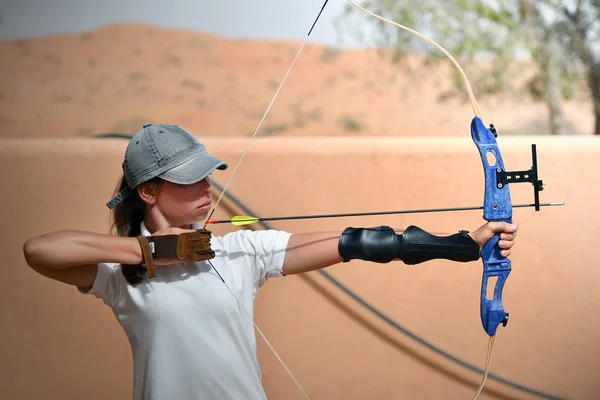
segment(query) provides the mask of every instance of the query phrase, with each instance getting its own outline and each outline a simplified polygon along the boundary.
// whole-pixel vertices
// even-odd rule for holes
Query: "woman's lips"
[[[210,209],[211,205],[212,202],[210,201],[203,203],[199,206],[196,208],[201,209],[207,208]]]

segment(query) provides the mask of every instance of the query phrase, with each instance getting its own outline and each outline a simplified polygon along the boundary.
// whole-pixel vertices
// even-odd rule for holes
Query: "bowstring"
[[[206,221],[210,220],[211,217],[215,211],[221,200],[227,190],[229,185],[242,162],[250,147],[272,107],[291,71],[308,41],[313,30],[317,22],[329,0],[325,0],[321,9],[314,21],[310,29],[282,80],[269,104],[258,125],[250,139],[245,149],[239,159],[232,173],[226,183],[212,210],[205,221],[203,228],[206,228]]]
[[[296,62],[308,39],[308,36],[302,44],[297,53],[292,63],[288,69],[285,75],[273,97],[254,132],[245,149],[239,159],[232,173],[226,183],[223,190],[219,196],[210,214],[208,215],[207,220],[208,221],[216,210],[223,196],[227,190],[229,185],[238,169],[241,163],[248,151],[255,137],[259,131],[271,108],[275,100],[278,96],[281,89],[283,85],[286,81],[292,68]],[[205,228],[207,224],[205,220],[204,227]]]
[[[237,163],[224,188],[218,198],[211,212],[208,216],[204,224],[203,229],[207,226],[206,221],[210,220],[217,207],[226,191],[228,186],[240,165],[244,157],[248,151],[253,141],[272,106],[288,76],[291,70],[308,40],[308,36],[307,36],[301,46],[278,88],[260,122]],[[249,314],[245,308],[240,302],[236,295],[222,277],[218,271],[209,260],[210,265],[216,272],[235,299],[239,307],[243,312],[251,321],[255,328],[281,364],[288,374],[305,397],[306,399],[310,400],[310,398],[283,360],[257,325],[253,318]]]
[[[292,62],[277,89],[267,108],[241,156],[240,157],[232,173],[226,183],[214,206],[204,222],[203,229],[206,229],[207,222],[212,217],[239,167],[242,161],[250,148],[253,141],[265,120],[289,75],[291,71],[308,41],[312,32],[328,1],[329,0],[325,0],[307,35],[297,52]],[[221,276],[221,275],[209,259],[211,266],[219,276],[236,301],[238,306],[253,324],[255,328],[291,378],[299,389],[306,399],[310,400],[310,398],[278,353],[239,300],[233,291]]]
[[[495,344],[496,334],[495,334],[489,338],[488,346],[485,369],[482,381],[477,391],[472,400],[476,400],[482,391],[484,387],[489,371],[491,364],[491,360]]]
[[[212,217],[246,154],[259,131],[262,125],[280,92],[299,56],[309,39],[311,33],[326,5],[328,0],[325,1],[310,30],[299,49],[267,108],[228,180],[206,220],[204,224],[203,229],[207,226],[206,222]],[[429,42],[436,47],[450,59],[459,72],[465,84],[471,103],[474,114],[478,117],[482,118],[480,110],[468,79],[465,73],[460,65],[449,52],[436,42],[427,36],[405,26],[380,16],[360,6],[352,0],[346,0],[353,6],[369,15],[413,34]],[[262,332],[252,318],[241,304],[227,283],[221,278],[228,289],[232,293],[238,304],[245,314],[252,322],[258,332],[303,394],[309,400],[308,396],[294,376]],[[489,339],[485,372],[479,389],[473,398],[475,400],[479,395],[483,389],[489,370],[496,337],[495,335]],[[220,277],[220,275],[212,263],[208,262]]]
[[[219,277],[233,296],[237,302],[238,306],[253,324],[255,328],[283,367],[305,397],[306,399],[310,400],[310,398],[303,388],[279,355],[276,351],[273,346],[258,326],[242,304],[240,302],[238,298],[229,286],[222,277],[218,270],[214,266],[210,260],[207,260],[211,266],[219,276]]]

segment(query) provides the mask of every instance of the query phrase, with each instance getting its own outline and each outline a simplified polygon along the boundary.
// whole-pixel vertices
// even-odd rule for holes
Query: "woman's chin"
[[[197,209],[193,216],[190,220],[192,224],[202,223],[207,218],[209,210],[204,211],[199,209]]]

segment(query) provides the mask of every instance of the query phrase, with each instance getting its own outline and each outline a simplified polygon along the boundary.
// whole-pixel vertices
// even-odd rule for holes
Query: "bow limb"
[[[378,19],[411,33],[427,41],[439,49],[442,53],[448,57],[457,69],[462,78],[469,96],[475,116],[482,118],[479,108],[468,79],[464,71],[460,65],[448,51],[435,41],[425,35],[403,25],[380,16],[364,8],[352,0],[346,0],[352,5],[363,12]]]
[[[249,140],[247,145],[244,151],[240,157],[221,194],[218,198],[212,210],[207,217],[207,222],[216,210],[223,196],[227,190],[229,185],[242,162],[250,147],[272,107],[291,71],[305,46],[316,24],[327,4],[329,0],[325,0],[321,8],[302,44],[298,50],[292,62],[277,89],[252,136]],[[206,228],[207,223],[205,221],[203,228]]]

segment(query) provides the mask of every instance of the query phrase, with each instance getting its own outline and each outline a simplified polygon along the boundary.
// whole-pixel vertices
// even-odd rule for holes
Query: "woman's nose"
[[[206,177],[206,178],[202,180],[197,183],[198,187],[204,191],[209,190],[210,190],[212,186],[209,177]]]

